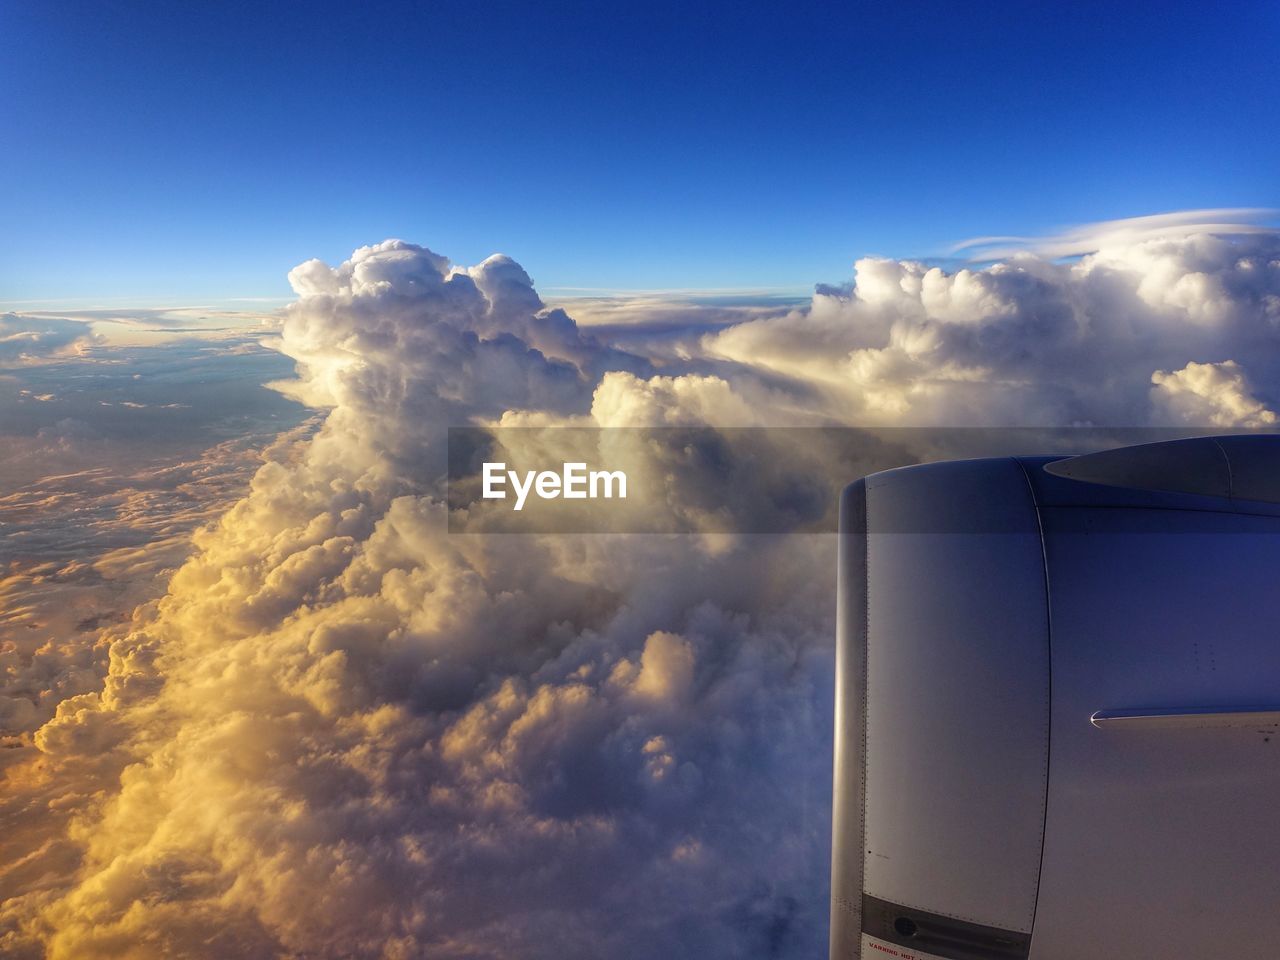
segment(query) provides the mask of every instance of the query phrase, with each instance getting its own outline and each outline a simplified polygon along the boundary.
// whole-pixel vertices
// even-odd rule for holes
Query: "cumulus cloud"
[[[1151,373],[1224,358],[1249,366],[1248,375],[1270,384],[1280,376],[1275,348],[1280,322],[1280,246],[1274,233],[1233,236],[1197,234],[1102,247],[1077,262],[1061,263],[1024,255],[986,268],[952,271],[908,261],[860,259],[851,288],[819,290],[810,308],[780,318],[744,323],[705,337],[706,351],[749,370],[766,369],[801,387],[816,388],[822,401],[810,407],[847,422],[912,424],[1137,425],[1186,422],[1149,394]]]
[[[259,468],[248,493],[202,534],[165,594],[110,640],[102,688],[67,695],[7,770],[3,859],[0,949],[12,956],[649,957],[813,956],[825,942],[834,553],[831,537],[449,535],[443,485],[446,425],[609,426],[904,424],[1274,422],[1280,245],[1273,235],[1176,234],[1111,245],[1069,265],[1026,255],[985,269],[948,272],[911,262],[861,260],[849,288],[821,288],[807,306],[706,330],[660,357],[578,327],[563,308],[546,306],[521,267],[504,256],[467,268],[400,240],[362,248],[337,268],[311,260],[289,274],[299,298],[284,311],[275,346],[298,366],[284,390],[325,412],[317,432]],[[681,449],[661,452],[682,499],[726,476],[760,496],[812,463],[733,472],[731,443],[713,470]]]
[[[1190,363],[1180,370],[1171,372],[1157,371],[1152,375],[1154,401],[1163,407],[1175,418],[1183,422],[1196,425],[1209,424],[1220,427],[1236,427],[1257,428],[1272,426],[1277,422],[1276,414],[1265,406],[1254,394],[1240,365],[1233,360],[1217,363]]]
[[[670,545],[601,538],[448,539],[438,492],[442,426],[526,410],[548,417],[589,417],[603,366],[622,376],[643,377],[647,362],[591,340],[561,312],[543,307],[525,273],[504,257],[459,270],[424,249],[394,242],[362,250],[336,270],[308,263],[291,276],[300,298],[283,316],[278,347],[299,364],[293,392],[329,413],[295,462],[269,462],[215,531],[197,536],[197,553],[131,633],[113,641],[103,693],[67,698],[34,738],[39,756],[8,771],[22,810],[57,801],[66,832],[32,831],[25,836],[81,860],[69,887],[33,881],[5,904],[6,950],[82,956],[128,943],[142,955],[324,953],[339,956],[591,955],[611,941],[615,951],[653,955],[701,943],[709,955],[766,944],[810,947],[821,938],[817,911],[801,926],[798,893],[822,884],[822,789],[809,782],[795,737],[823,741],[826,719],[808,703],[829,661],[828,618],[801,614],[820,607],[822,556],[780,541],[772,546],[797,579],[795,596],[743,548],[681,544],[681,577],[669,578]],[[740,883],[751,843],[770,806],[791,806],[809,835],[775,863],[773,876]],[[654,382],[660,403],[679,403],[680,391]],[[754,614],[747,599],[769,593],[779,601]],[[40,850],[15,851],[14,863],[30,864]],[[647,904],[623,924],[626,903]],[[803,795],[812,815],[793,809]]]
[[[30,747],[30,735],[51,718],[61,700],[100,689],[106,670],[110,640],[124,633],[135,609],[163,591],[165,579],[192,553],[191,532],[216,519],[238,498],[263,457],[283,456],[306,429],[302,428],[273,440],[254,434],[218,443],[194,458],[158,458],[146,466],[119,471],[104,464],[49,477],[0,493],[0,527],[5,531],[0,550],[0,736],[16,752]],[[8,753],[6,763],[15,761],[20,753]]]

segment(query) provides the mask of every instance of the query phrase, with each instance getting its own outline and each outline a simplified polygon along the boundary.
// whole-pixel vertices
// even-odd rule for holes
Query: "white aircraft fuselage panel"
[[[1182,441],[1063,460],[1011,458],[930,464],[873,475],[845,490],[840,548],[831,958],[895,957],[949,960],[1088,960],[1272,958],[1280,947],[1280,525],[1280,438]]]

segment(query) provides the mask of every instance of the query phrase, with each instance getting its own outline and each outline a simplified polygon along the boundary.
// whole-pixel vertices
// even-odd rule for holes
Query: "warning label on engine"
[[[950,960],[939,955],[923,952],[884,941],[869,935],[864,932],[861,939],[861,960],[883,960],[883,958],[896,958],[896,960]]]

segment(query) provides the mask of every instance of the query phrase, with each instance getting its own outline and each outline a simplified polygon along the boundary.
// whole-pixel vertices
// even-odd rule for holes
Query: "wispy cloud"
[[[1059,258],[1083,255],[1109,247],[1116,247],[1152,239],[1174,239],[1198,234],[1239,235],[1275,232],[1280,228],[1280,210],[1273,208],[1210,208],[1175,212],[1097,222],[1070,227],[1046,236],[997,236],[975,237],[956,244],[947,252],[967,256],[970,261],[981,262],[1003,259],[1026,253],[1048,258]]]

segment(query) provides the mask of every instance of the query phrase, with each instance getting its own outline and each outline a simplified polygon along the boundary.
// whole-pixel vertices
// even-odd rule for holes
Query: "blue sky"
[[[955,242],[980,234],[1035,234],[1075,223],[1198,207],[1280,206],[1280,6],[1264,3],[880,4],[294,4],[74,3],[6,4],[0,15],[0,169],[5,229],[0,234],[0,300],[179,302],[288,295],[287,268],[312,256],[337,262],[358,245],[394,236],[421,242],[465,264],[502,250],[525,265],[541,289],[798,288],[845,278],[858,255],[941,256]]]

